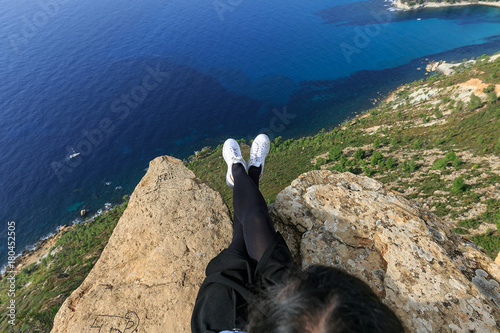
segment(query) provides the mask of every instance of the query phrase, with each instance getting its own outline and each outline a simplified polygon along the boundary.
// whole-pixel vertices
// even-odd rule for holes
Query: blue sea
[[[428,60],[456,60],[497,52],[500,48],[500,8],[478,6],[405,12],[391,10],[390,3],[383,0],[317,0],[312,2],[283,0],[148,0],[134,1],[86,0],[0,0],[0,178],[0,263],[6,263],[7,222],[16,221],[16,250],[20,252],[62,225],[72,223],[84,208],[93,215],[107,202],[116,203],[132,192],[151,160],[164,153],[184,159],[205,146],[216,146],[229,137],[251,139],[260,132],[287,138],[312,134],[323,128],[330,129],[356,113],[372,107],[373,100],[382,98],[399,85],[424,77],[424,69]]]

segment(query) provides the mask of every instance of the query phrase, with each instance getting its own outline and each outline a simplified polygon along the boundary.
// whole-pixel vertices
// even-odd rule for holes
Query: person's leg
[[[248,174],[255,184],[256,184],[257,188],[259,187],[259,183],[261,174],[261,167],[250,166],[248,170]]]
[[[273,226],[272,221],[268,213],[267,205],[263,197],[258,188],[258,179],[260,175],[260,169],[255,167],[250,167],[252,177],[246,173],[243,165],[235,163],[232,167],[232,174],[234,179],[233,198],[233,204],[235,217],[241,222],[246,248],[250,257],[258,262],[271,242],[276,232]]]
[[[233,220],[233,237],[231,243],[228,248],[229,249],[237,251],[243,254],[248,255],[244,237],[243,226],[236,215],[234,213]],[[251,166],[248,171],[248,174],[257,187],[258,189],[261,172],[261,168],[256,168],[258,167]]]
[[[241,223],[236,216],[235,214],[233,217],[233,237],[228,249],[237,251],[238,252],[244,255],[248,255],[244,238],[243,227]]]

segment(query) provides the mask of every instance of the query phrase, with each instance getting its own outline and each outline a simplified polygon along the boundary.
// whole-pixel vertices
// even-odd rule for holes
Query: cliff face
[[[284,235],[292,251],[304,266],[316,263],[339,266],[367,281],[386,303],[394,309],[410,332],[436,332],[443,331],[464,332],[497,332],[500,319],[500,268],[473,245],[453,232],[436,217],[419,207],[417,203],[383,188],[381,183],[366,177],[321,170],[303,174],[278,195],[271,212],[277,227]],[[149,170],[135,190],[125,211],[101,257],[85,281],[65,302],[56,316],[53,332],[152,332],[188,332],[192,307],[208,261],[230,243],[232,229],[228,212],[219,194],[200,181],[178,160],[168,157],[160,157],[151,162]]]
[[[228,211],[219,194],[197,179],[179,160],[168,157],[160,157],[150,162],[150,168],[131,196],[128,207],[116,227],[98,262],[83,283],[65,302],[56,316],[52,332],[89,332],[93,333],[124,332],[190,332],[189,325],[192,305],[204,276],[204,270],[210,259],[216,255],[229,243],[232,233],[232,225]]]
[[[277,196],[272,213],[280,229],[286,232],[294,250],[299,254],[303,265],[318,264],[339,266],[366,281],[391,308],[396,312],[410,332],[497,332],[500,318],[500,296],[499,291],[500,269],[494,262],[471,243],[460,237],[435,216],[420,208],[416,202],[408,199],[397,193],[384,189],[381,183],[372,179],[347,173],[340,174],[325,170],[304,173]]]

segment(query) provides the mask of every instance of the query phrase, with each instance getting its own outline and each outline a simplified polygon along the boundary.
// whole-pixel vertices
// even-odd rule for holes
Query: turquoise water
[[[4,82],[0,87],[0,250],[5,253],[7,221],[16,220],[18,251],[79,216],[79,210],[84,209],[93,214],[107,202],[118,202],[122,196],[131,192],[152,159],[162,153],[184,158],[207,145],[218,145],[229,136],[251,138],[263,130],[271,136],[296,137],[334,126],[355,112],[370,108],[372,99],[382,97],[400,84],[424,77],[417,67],[425,67],[425,58],[455,60],[498,51],[500,44],[500,9],[478,6],[407,13],[390,11],[389,3],[379,0],[359,2],[318,0],[311,4],[297,1],[234,1],[182,0],[112,1],[42,0],[38,2],[15,2],[0,0],[3,9],[0,15],[0,74]],[[74,148],[80,155],[69,160]]]

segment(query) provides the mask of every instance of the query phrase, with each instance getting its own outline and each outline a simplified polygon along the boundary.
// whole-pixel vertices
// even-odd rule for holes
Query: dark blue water
[[[372,98],[380,98],[400,84],[423,77],[424,58],[455,60],[497,52],[500,47],[500,10],[496,8],[474,7],[422,11],[413,13],[391,12],[383,0],[356,1],[320,0],[310,4],[299,1],[149,0],[138,1],[74,0],[0,1],[0,78],[0,232],[1,262],[5,262],[7,221],[16,221],[18,251],[77,217],[82,208],[94,213],[106,202],[116,202],[133,190],[151,159],[163,154],[184,158],[207,145],[216,146],[229,136],[251,138],[263,130],[271,136],[295,137],[313,133],[336,125],[357,111],[370,107]],[[81,155],[69,160],[74,148]]]

